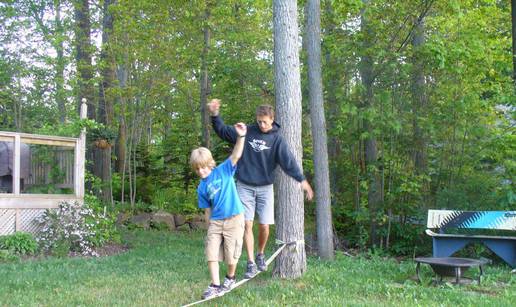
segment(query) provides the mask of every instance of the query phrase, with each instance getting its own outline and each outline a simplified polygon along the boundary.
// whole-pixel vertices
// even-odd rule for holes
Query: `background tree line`
[[[335,232],[349,245],[367,247],[374,245],[400,254],[413,252],[413,246],[423,238],[421,231],[427,208],[467,209],[514,209],[514,186],[516,146],[515,137],[514,24],[511,18],[511,2],[490,0],[414,0],[406,1],[368,0],[322,1],[320,5],[323,91],[328,139],[328,151],[331,204]],[[0,3],[0,130],[69,135],[77,123],[78,105],[84,97],[89,105],[88,117],[102,124],[89,131],[88,169],[94,176],[89,185],[105,202],[116,208],[157,209],[188,213],[196,210],[194,189],[197,182],[187,165],[191,148],[202,144],[211,148],[219,161],[228,154],[230,147],[213,135],[204,105],[209,97],[222,98],[222,113],[227,124],[241,120],[251,123],[256,105],[275,102],[273,58],[273,1],[199,0],[188,1],[68,0],[36,1],[19,0]],[[307,35],[313,25],[304,21],[308,14],[305,1],[298,1],[301,46],[301,85],[303,100],[303,156],[305,174],[314,175],[311,123],[308,86]],[[308,216],[314,216],[313,206],[307,206]]]

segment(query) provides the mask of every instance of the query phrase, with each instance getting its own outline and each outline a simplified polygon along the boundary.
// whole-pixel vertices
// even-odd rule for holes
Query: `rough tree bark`
[[[105,125],[108,129],[112,127],[113,121],[113,96],[110,90],[113,86],[115,78],[115,67],[114,60],[109,50],[111,41],[111,35],[113,28],[113,17],[109,10],[112,0],[104,0],[103,15],[102,50],[100,57],[101,61],[101,69],[102,81],[99,90],[99,97],[98,120]],[[110,143],[108,147],[102,148],[98,148],[98,161],[95,161],[100,165],[98,174],[102,181],[102,188],[101,195],[103,202],[112,204],[112,184],[111,186],[112,176],[111,158],[112,148]]]
[[[316,215],[317,239],[318,255],[323,259],[334,259],[334,254],[333,233],[330,190],[329,175],[326,121],[324,111],[323,92],[321,66],[321,48],[320,25],[320,0],[308,0],[306,8],[306,47],[308,59],[308,73],[311,126],[313,142],[313,157],[315,177]]]
[[[297,5],[296,0],[273,0],[274,53],[275,92],[277,115],[276,119],[282,126],[281,131],[298,164],[301,165],[302,152],[301,139],[301,90],[298,36]],[[304,209],[303,196],[300,184],[279,170],[275,182],[277,189],[277,222],[276,235],[278,239],[287,242],[295,241],[304,239]],[[306,271],[306,256],[304,243],[287,246],[277,258],[273,274],[282,278],[295,278],[301,276]]]

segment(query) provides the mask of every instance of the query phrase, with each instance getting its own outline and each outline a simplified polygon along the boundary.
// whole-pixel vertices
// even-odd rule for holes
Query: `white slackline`
[[[230,292],[236,288],[247,282],[255,277],[263,271],[258,271],[254,276],[248,279],[243,279],[236,283],[235,284],[229,291],[221,293],[221,294],[217,296],[213,296],[209,298],[201,300],[185,305],[181,306],[183,307],[187,307],[199,304],[213,299],[224,295]],[[280,253],[287,245],[296,244],[300,244],[304,243],[304,240],[298,240],[290,242],[284,242],[280,240],[276,240],[276,244],[278,244],[281,246],[266,260],[266,264],[268,267]]]

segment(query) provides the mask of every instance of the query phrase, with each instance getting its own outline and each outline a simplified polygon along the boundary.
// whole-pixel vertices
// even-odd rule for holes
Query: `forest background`
[[[222,161],[232,148],[213,134],[204,106],[210,97],[223,100],[222,114],[226,124],[241,121],[253,123],[255,106],[275,103],[273,55],[272,1],[260,0],[125,1],[67,0],[35,1],[2,1],[0,8],[0,130],[42,134],[76,136],[82,127],[88,127],[88,189],[114,211],[167,211],[171,213],[192,214],[197,212],[195,188],[198,182],[188,164],[189,153],[197,146],[204,145],[212,150],[217,161]],[[515,110],[514,8],[511,15],[511,1],[479,0],[411,0],[407,1],[369,0],[323,0],[321,4],[321,38],[325,111],[327,124],[332,216],[333,227],[339,242],[347,247],[367,248],[373,246],[399,255],[421,253],[431,245],[423,233],[427,209],[493,210],[513,210],[516,199],[514,191],[516,165]],[[298,1],[299,14],[303,108],[303,166],[309,180],[313,180],[314,168],[305,45],[305,1]],[[79,105],[84,98],[87,102],[89,122],[78,120]],[[305,205],[307,219],[315,219],[315,205]]]

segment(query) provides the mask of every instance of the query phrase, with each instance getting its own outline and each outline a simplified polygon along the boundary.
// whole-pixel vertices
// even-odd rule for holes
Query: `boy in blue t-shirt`
[[[206,255],[211,279],[211,283],[202,295],[203,299],[222,295],[233,287],[236,281],[235,276],[236,267],[241,253],[244,230],[244,208],[238,196],[233,176],[236,170],[236,165],[242,154],[247,127],[242,123],[237,123],[234,127],[239,137],[229,158],[216,167],[210,151],[206,148],[202,147],[196,149],[191,153],[190,160],[191,167],[201,178],[197,191],[199,208],[205,209],[206,220],[208,224],[208,229],[206,241]],[[220,285],[218,262],[224,260],[227,264],[227,274],[222,285]]]

